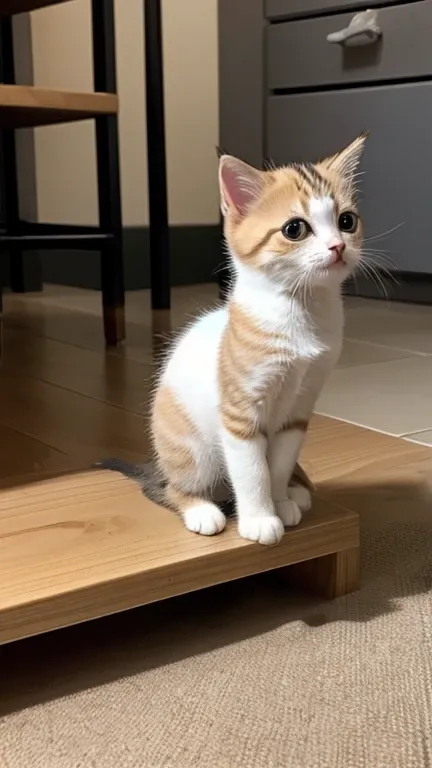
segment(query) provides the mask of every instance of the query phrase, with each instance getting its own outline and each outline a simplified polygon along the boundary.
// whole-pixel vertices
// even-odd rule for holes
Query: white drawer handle
[[[374,43],[381,37],[382,33],[377,21],[378,13],[374,10],[367,10],[354,15],[348,26],[341,30],[331,33],[327,35],[327,42],[332,43],[342,44],[351,39],[363,35],[367,37],[370,43]]]

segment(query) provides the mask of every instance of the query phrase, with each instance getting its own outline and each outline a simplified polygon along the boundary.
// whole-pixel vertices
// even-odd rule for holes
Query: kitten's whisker
[[[307,303],[308,287],[309,279],[309,275],[310,274],[306,273],[305,279],[303,282],[303,303],[306,308]]]
[[[391,269],[395,270],[397,267],[396,263],[392,260],[382,259],[373,254],[362,253],[362,259],[369,262],[374,264],[379,267],[382,266]]]
[[[378,290],[379,294],[383,294],[385,298],[387,297],[387,293],[386,292],[378,282],[376,278],[374,273],[369,270],[365,265],[362,265],[362,269],[361,270],[367,278],[371,280]]]
[[[388,294],[386,286],[382,278],[374,266],[364,261],[358,264],[361,272],[362,270],[366,277],[369,277],[375,285],[380,293],[386,298],[388,298]]]
[[[366,238],[364,238],[364,242],[369,242],[373,241],[378,240],[395,231],[405,224],[405,222],[401,222],[392,228],[384,232],[377,235]]]
[[[366,248],[362,249],[362,253],[363,253],[380,256],[380,257],[387,258],[391,259],[392,258],[389,254],[387,250],[381,249]]]
[[[368,246],[363,248],[362,247],[362,252],[369,253],[386,256],[390,258],[390,254],[388,249],[379,249],[375,247],[372,247]]]
[[[303,275],[300,274],[296,280],[295,281],[293,286],[291,290],[291,294],[292,298],[295,298],[298,291],[301,286],[301,284],[303,280]]]
[[[221,262],[223,263],[219,264],[217,267],[216,266],[212,272],[212,276],[215,276],[219,274],[224,271],[227,267],[226,263]]]
[[[272,171],[277,170],[277,166],[273,160],[269,157],[267,157],[264,161],[263,166],[264,164],[264,170],[268,170]]]
[[[391,271],[386,266],[382,265],[375,265],[370,263],[366,261],[365,263],[369,265],[373,269],[377,269],[381,271],[376,273],[381,275],[380,276],[382,280],[384,278],[390,281],[399,286],[399,281]],[[385,274],[379,274],[383,272]]]
[[[389,258],[384,258],[378,255],[374,254],[370,254],[366,252],[362,252],[362,260],[371,263],[380,268],[386,268],[390,270],[394,270],[397,269],[397,264],[393,259]]]
[[[358,294],[358,285],[356,271],[355,269],[353,273],[352,274],[352,275],[354,282],[355,289]]]
[[[381,258],[376,256],[373,258],[367,254],[363,253],[362,258],[363,262],[386,273],[388,277],[397,282],[397,281],[392,272],[392,267],[393,269],[396,267],[396,263],[392,260],[381,260]]]

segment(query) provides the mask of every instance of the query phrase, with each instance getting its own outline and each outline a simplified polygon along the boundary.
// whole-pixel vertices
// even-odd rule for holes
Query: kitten
[[[361,258],[362,229],[355,198],[355,174],[366,139],[362,135],[340,152],[316,164],[296,164],[262,172],[229,155],[220,156],[219,180],[225,236],[235,274],[227,304],[202,316],[181,334],[166,361],[157,386],[152,409],[151,430],[159,470],[163,481],[163,503],[181,513],[188,530],[205,535],[217,534],[225,528],[225,513],[210,499],[216,483],[222,478],[228,479],[234,495],[239,535],[270,546],[280,541],[286,526],[296,526],[312,501],[306,484],[293,484],[292,477],[315,402],[341,351],[343,328],[341,285]]]

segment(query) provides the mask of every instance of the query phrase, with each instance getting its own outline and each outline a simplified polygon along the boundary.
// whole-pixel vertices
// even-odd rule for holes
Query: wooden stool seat
[[[29,12],[40,8],[65,2],[65,0],[0,0],[0,16],[10,16],[19,14],[25,12]]]
[[[101,93],[78,93],[40,88],[28,86],[0,84],[0,128],[13,128],[32,127],[71,122],[93,118],[103,115],[112,115],[118,112],[118,99],[115,94]]]

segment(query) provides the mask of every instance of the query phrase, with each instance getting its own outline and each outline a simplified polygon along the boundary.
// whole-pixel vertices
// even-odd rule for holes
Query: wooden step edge
[[[116,94],[92,92],[87,93],[39,88],[34,86],[12,85],[0,84],[0,109],[6,109],[11,108],[31,110],[49,110],[95,114],[116,114],[118,110],[118,98]]]

